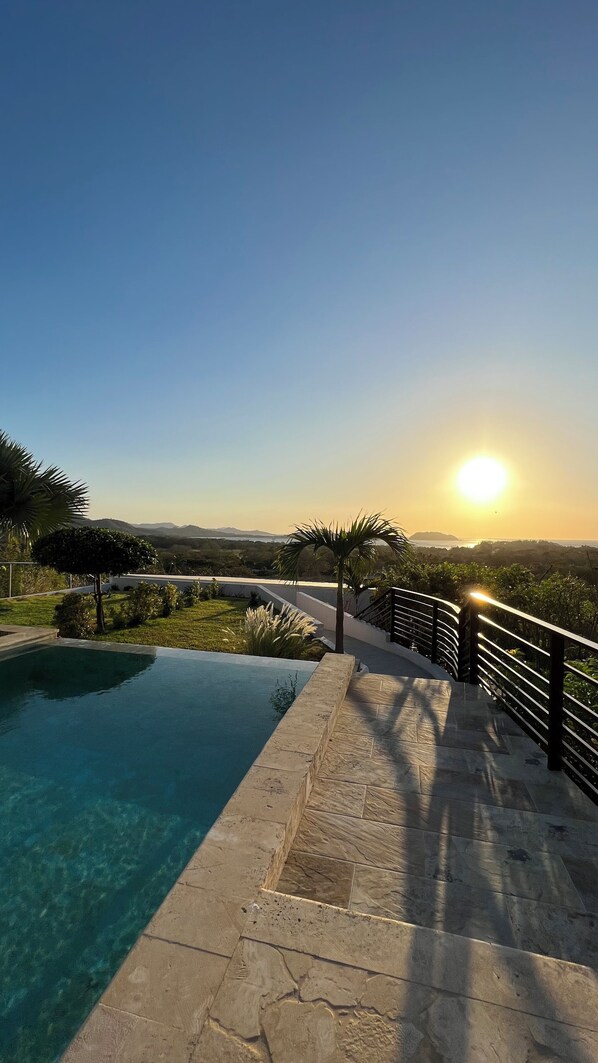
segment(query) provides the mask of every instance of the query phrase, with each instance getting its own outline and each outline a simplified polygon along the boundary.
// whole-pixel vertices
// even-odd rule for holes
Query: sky
[[[598,7],[594,0],[394,0],[117,0],[21,0],[0,5],[0,425],[39,457],[90,484],[90,516],[284,531],[309,518],[344,521],[359,511],[383,511],[410,532],[433,529],[468,537],[598,538]],[[480,453],[501,461],[508,472],[507,488],[491,503],[466,502],[455,486],[459,466]]]

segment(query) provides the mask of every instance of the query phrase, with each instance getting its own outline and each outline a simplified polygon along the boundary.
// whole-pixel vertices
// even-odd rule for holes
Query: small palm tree
[[[280,550],[277,560],[278,569],[283,577],[296,582],[298,577],[300,557],[305,549],[311,549],[315,553],[327,549],[332,555],[337,576],[336,639],[335,648],[337,653],[344,653],[344,613],[343,590],[347,567],[352,559],[372,562],[376,556],[376,544],[382,542],[398,555],[402,554],[408,547],[406,537],[401,529],[378,513],[371,515],[360,515],[347,527],[336,525],[329,527],[318,521],[297,527],[288,541]]]
[[[87,488],[83,483],[70,481],[61,470],[54,466],[45,468],[24,447],[10,439],[5,432],[0,431],[0,539],[17,539],[24,543],[41,535],[69,525],[87,509]]]

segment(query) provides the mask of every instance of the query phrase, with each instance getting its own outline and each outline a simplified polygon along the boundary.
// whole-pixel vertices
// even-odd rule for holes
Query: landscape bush
[[[142,582],[129,592],[128,598],[121,608],[121,615],[126,622],[127,626],[138,626],[162,615],[164,606],[160,587]]]
[[[89,594],[69,593],[56,606],[54,612],[54,621],[58,629],[59,635],[64,638],[86,639],[92,638],[95,633],[96,627],[95,602],[93,596]]]
[[[201,599],[202,593],[199,581],[195,581],[185,588],[182,594],[183,604],[188,607],[191,607],[197,604]]]
[[[182,605],[180,593],[174,584],[167,584],[159,588],[159,592],[162,602],[162,607],[161,616],[166,617],[170,616],[177,609]]]

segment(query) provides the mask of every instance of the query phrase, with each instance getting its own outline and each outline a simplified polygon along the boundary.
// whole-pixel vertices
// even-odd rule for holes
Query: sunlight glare
[[[489,502],[497,498],[503,491],[507,483],[507,472],[505,466],[494,458],[483,456],[477,456],[462,466],[457,477],[457,483],[460,493],[466,498],[475,503]]]

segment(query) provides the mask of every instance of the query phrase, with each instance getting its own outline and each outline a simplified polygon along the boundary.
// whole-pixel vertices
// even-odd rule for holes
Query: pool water
[[[0,1063],[51,1063],[58,1058],[278,723],[276,691],[295,684],[298,693],[313,671],[315,664],[158,649],[141,652],[52,645],[0,661]]]

